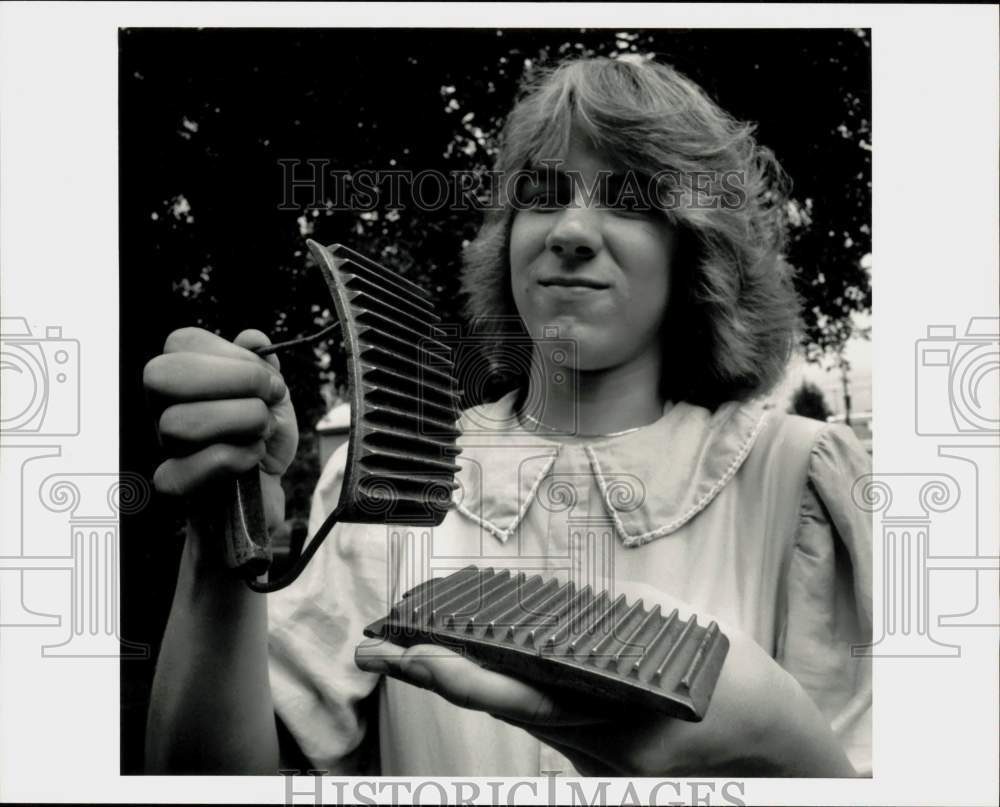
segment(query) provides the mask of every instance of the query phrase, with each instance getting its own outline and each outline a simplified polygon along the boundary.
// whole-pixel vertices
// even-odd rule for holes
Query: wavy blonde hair
[[[714,408],[727,400],[746,399],[769,390],[781,377],[792,348],[799,309],[788,266],[781,258],[784,245],[783,209],[788,182],[772,153],[755,142],[752,125],[735,120],[711,100],[700,87],[670,66],[658,62],[593,58],[569,60],[535,73],[523,82],[502,133],[494,169],[503,178],[565,152],[574,127],[588,137],[596,149],[635,173],[649,177],[663,173],[675,203],[659,209],[680,230],[680,248],[663,337],[668,348],[661,388],[666,397]],[[474,320],[517,316],[510,285],[509,234],[515,210],[511,195],[500,194],[500,204],[488,209],[478,235],[464,250],[462,288],[467,297],[466,313]],[[513,363],[504,361],[505,337],[492,342],[491,362],[501,377]],[[524,387],[527,373],[507,372],[498,387]],[[733,204],[732,187],[721,180],[726,176],[740,179],[739,204]]]

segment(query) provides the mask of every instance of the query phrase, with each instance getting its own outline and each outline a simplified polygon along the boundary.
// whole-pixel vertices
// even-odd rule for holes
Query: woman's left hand
[[[628,710],[543,690],[510,677],[481,668],[472,661],[434,645],[418,645],[405,649],[386,642],[366,642],[356,649],[356,662],[361,669],[386,675],[435,692],[457,706],[483,711],[525,730],[566,756],[584,776],[664,777],[721,775],[846,777],[856,775],[825,719],[795,680],[747,636],[726,629],[731,645],[705,719],[697,724],[641,710]]]

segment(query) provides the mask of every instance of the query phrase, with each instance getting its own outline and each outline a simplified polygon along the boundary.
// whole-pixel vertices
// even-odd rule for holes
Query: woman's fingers
[[[356,663],[363,669],[388,675],[434,691],[457,706],[487,712],[495,716],[530,724],[557,725],[585,725],[603,722],[608,716],[574,708],[557,696],[553,696],[511,677],[487,670],[456,653],[436,645],[416,645],[405,650],[387,642],[363,644],[356,649]]]
[[[259,398],[271,405],[281,402],[287,393],[287,388],[280,376],[262,361],[255,357],[253,362],[230,357],[188,352],[175,352],[160,355],[149,361],[144,370],[143,382],[148,391],[167,400],[177,402],[245,398]]]
[[[264,361],[250,350],[257,346],[258,334],[263,337],[263,344],[269,344],[268,338],[259,331],[243,331],[237,339],[244,338],[244,344],[237,344],[206,330],[195,327],[185,327],[172,331],[167,337],[164,344],[163,353],[201,353],[251,362],[259,362]]]
[[[567,757],[579,771],[587,775],[619,775],[619,771],[602,758],[606,751],[610,715],[608,710],[588,705],[582,709],[572,707],[554,697],[518,680],[484,669],[458,654],[436,645],[418,645],[405,649],[387,642],[368,641],[356,648],[355,661],[362,669],[386,675],[432,691],[458,706],[487,712],[495,718],[529,732]]]
[[[254,349],[271,345],[271,341],[268,336],[261,331],[254,329],[248,329],[241,332],[234,340],[234,344],[251,351]],[[265,357],[256,357],[255,353],[254,355],[258,360],[265,361],[277,370],[280,370],[280,362],[276,354],[272,354]]]
[[[257,348],[272,345],[269,337],[262,331],[255,329],[245,329],[231,342],[211,332],[195,327],[185,327],[174,331],[166,338],[163,353],[184,353],[188,352],[203,353],[252,362],[265,362],[275,369],[280,371],[280,362],[275,354],[259,358],[253,351]]]
[[[187,327],[170,332],[165,342],[163,353],[150,361],[144,371],[144,384],[150,392],[178,400],[201,400],[215,398],[259,397],[271,404],[281,401],[287,391],[278,371],[280,364],[275,356],[260,358],[251,350],[271,343],[262,331],[251,329],[242,331],[233,343],[201,328]]]
[[[267,440],[277,427],[277,419],[264,401],[259,398],[242,398],[174,404],[166,408],[160,417],[158,425],[164,447],[171,453],[178,455],[190,454],[207,444],[216,442],[239,444],[251,443],[261,439]]]
[[[168,459],[157,467],[153,480],[155,488],[161,493],[174,496],[189,496],[220,480],[234,476],[257,467],[265,455],[266,450],[264,440],[260,440],[251,445],[235,445],[216,443],[185,457]]]

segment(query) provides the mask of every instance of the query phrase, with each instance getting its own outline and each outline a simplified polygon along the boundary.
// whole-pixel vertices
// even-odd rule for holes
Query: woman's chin
[[[583,318],[575,314],[566,314],[547,318],[545,322],[530,327],[533,339],[540,342],[544,341],[565,340],[571,341],[581,347],[594,344],[600,337],[600,326],[589,318]]]
[[[545,323],[529,325],[536,349],[546,364],[572,372],[596,372],[612,368],[622,361],[621,350],[609,349],[615,346],[615,336],[608,332],[607,323],[598,323],[573,315],[549,318]]]

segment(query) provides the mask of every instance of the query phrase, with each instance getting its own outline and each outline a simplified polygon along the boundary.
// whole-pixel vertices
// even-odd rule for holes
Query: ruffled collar
[[[513,411],[516,394],[512,392],[499,400],[466,410],[461,420],[459,489],[455,493],[456,509],[505,543],[515,531],[530,508],[536,505],[536,492],[567,446],[582,448],[620,539],[627,546],[636,546],[675,532],[707,507],[738,471],[768,420],[763,400],[726,403],[714,411],[682,402],[669,407],[660,419],[636,431],[615,437],[567,442],[553,440],[523,427]],[[619,485],[615,481],[626,477],[639,480],[645,495],[636,497],[634,487]]]

